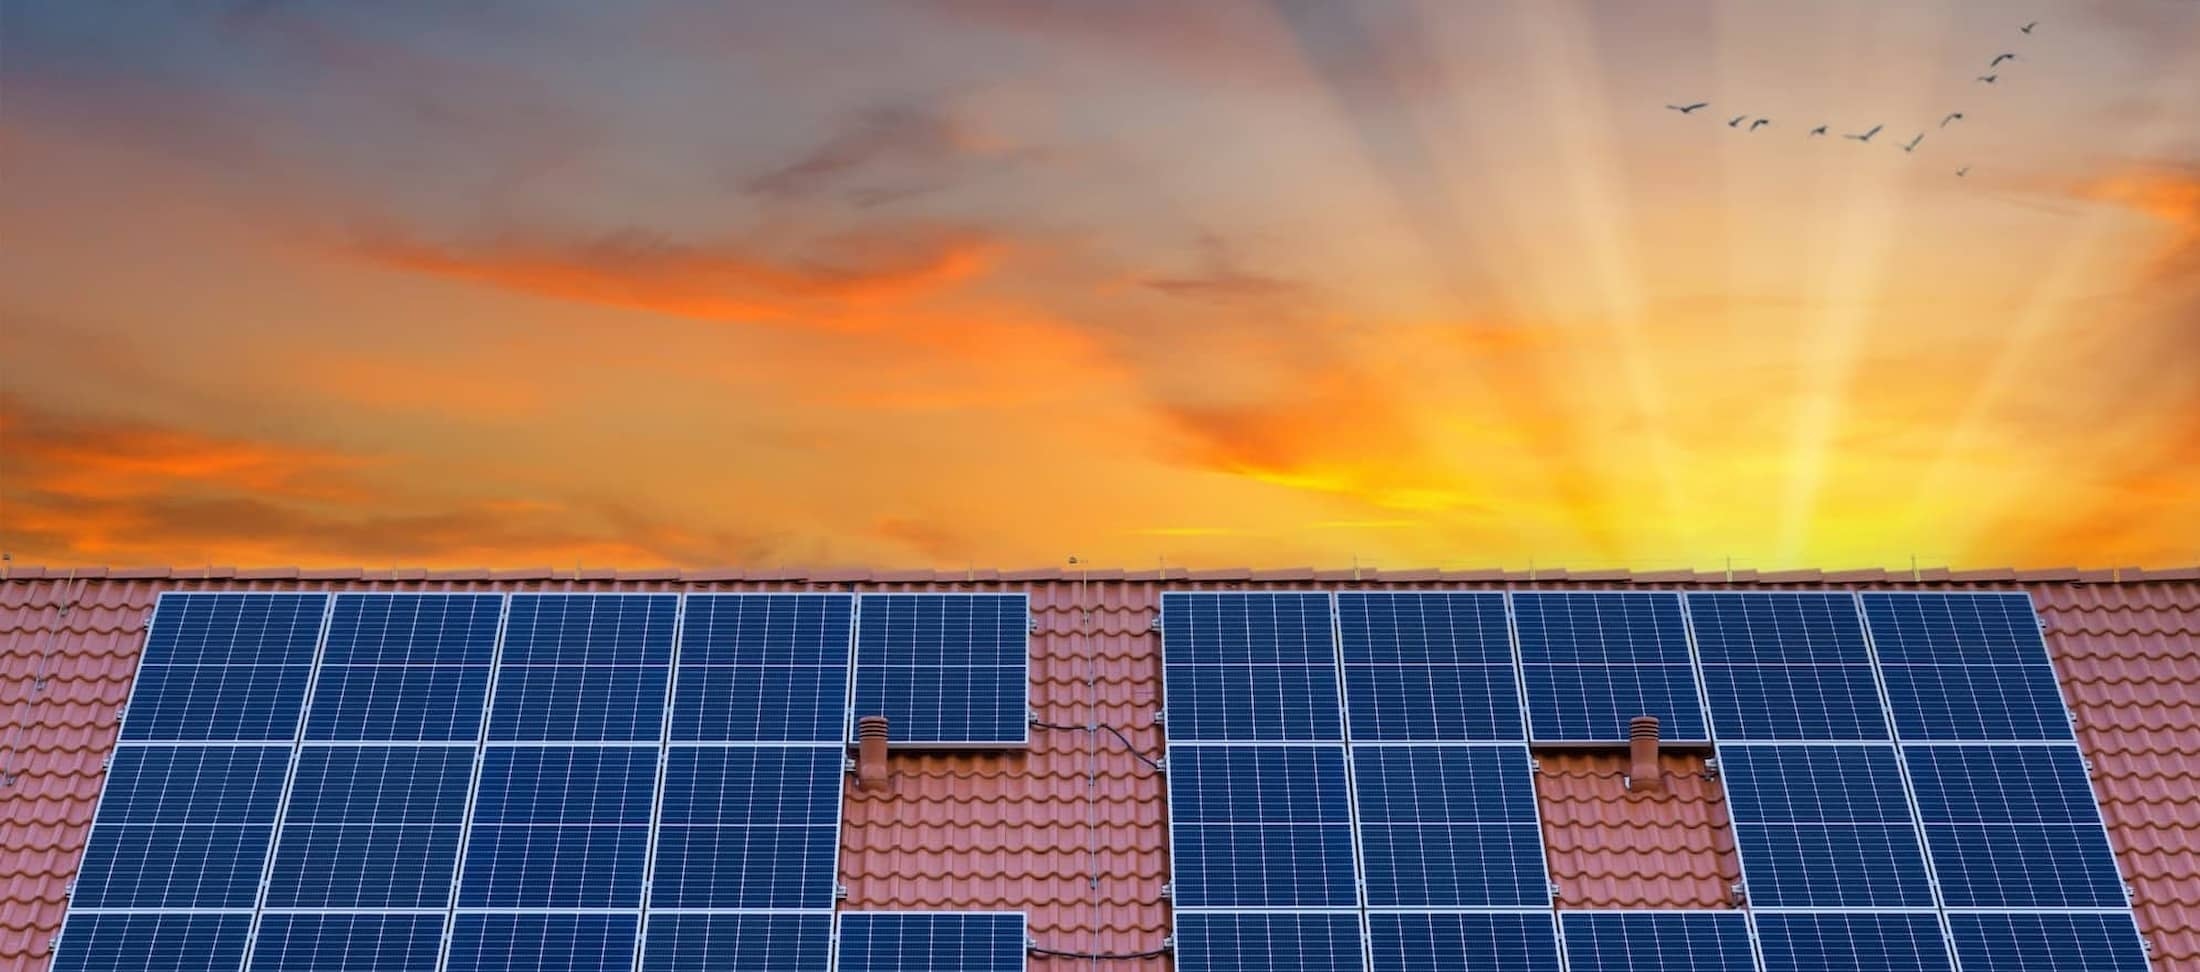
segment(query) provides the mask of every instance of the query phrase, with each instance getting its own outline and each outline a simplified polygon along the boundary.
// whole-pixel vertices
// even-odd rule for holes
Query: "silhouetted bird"
[[[1753,132],[1758,128],[1762,126],[1771,124],[1770,119],[1760,118],[1751,123],[1748,129],[1749,132]]]
[[[1737,115],[1728,122],[1729,127],[1739,127],[1740,123],[1748,116],[1745,115]]]
[[[1809,131],[1809,136],[1819,136],[1827,134],[1829,126],[1821,125]]]
[[[1684,114],[1688,114],[1700,109],[1708,106],[1708,103],[1699,102],[1684,106],[1674,105],[1669,104],[1664,107]]]
[[[2032,21],[2020,28],[2021,32],[2029,35],[2033,32],[2034,28],[2038,25],[2038,21]]]
[[[1992,84],[1996,82],[1998,75],[1994,74],[1979,76],[1976,80],[1985,83]]]
[[[2013,53],[2003,53],[1996,56],[1990,63],[1989,67],[1994,68],[2005,61],[2016,59],[2017,55]]]
[[[1967,175],[1970,167],[1966,166],[1958,169],[1955,174],[1959,177],[1963,177]]]
[[[1867,131],[1861,134],[1847,134],[1842,137],[1863,142],[1867,142],[1883,128],[1883,125],[1876,125]]]
[[[1945,128],[1947,124],[1954,120],[1962,120],[1965,116],[1960,112],[1955,112],[1948,115],[1940,122],[1940,127]]]
[[[1912,152],[1921,141],[1924,135],[1920,133],[1909,142],[1901,146],[1905,152]]]

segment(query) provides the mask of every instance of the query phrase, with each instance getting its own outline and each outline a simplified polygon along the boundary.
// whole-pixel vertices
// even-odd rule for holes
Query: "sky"
[[[1040,565],[1583,569],[2200,564],[2200,3],[2193,0],[1671,0],[1370,0],[893,0],[787,3],[0,1],[0,546],[17,565],[1036,567]]]

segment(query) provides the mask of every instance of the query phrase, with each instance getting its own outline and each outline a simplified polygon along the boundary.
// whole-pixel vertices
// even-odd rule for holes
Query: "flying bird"
[[[1918,133],[1910,142],[1903,145],[1902,147],[1905,152],[1912,152],[1921,141],[1924,136],[1924,133]]]
[[[1843,138],[1865,142],[1869,142],[1883,127],[1883,125],[1876,125],[1864,133],[1860,134],[1845,134]]]
[[[1809,136],[1819,136],[1827,134],[1829,126],[1821,125],[1809,131]]]
[[[1995,83],[1998,76],[1997,74],[1980,75],[1976,80],[1985,83],[1991,84]]]
[[[2038,21],[2032,21],[2020,28],[2020,32],[2028,35],[2032,33],[2034,29],[2038,24]]]
[[[1748,129],[1749,132],[1754,132],[1758,127],[1771,124],[1770,119],[1760,118],[1752,122]]]
[[[1739,127],[1739,124],[1748,116],[1744,115],[1737,115],[1728,122],[1729,127]]]
[[[2005,53],[1996,56],[1990,63],[1989,68],[1996,67],[2005,61],[2016,59],[2017,55],[2013,53]]]
[[[1683,114],[1688,114],[1708,106],[1708,103],[1698,102],[1684,106],[1667,104],[1665,107]]]
[[[1967,175],[1970,167],[1969,166],[1965,166],[1958,169],[1955,174],[1959,177],[1963,177]]]
[[[1954,112],[1944,117],[1939,127],[1945,128],[1948,123],[1955,120],[1962,120],[1965,116],[1960,112]]]

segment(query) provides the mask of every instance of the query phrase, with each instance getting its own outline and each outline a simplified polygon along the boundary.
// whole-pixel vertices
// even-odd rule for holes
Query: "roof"
[[[178,589],[601,590],[1011,589],[1029,592],[1034,612],[1032,704],[1042,722],[1117,725],[1145,752],[1158,751],[1159,647],[1151,625],[1163,588],[1699,586],[2024,587],[2040,608],[2144,932],[2168,967],[2200,960],[2200,823],[2200,570],[2099,570],[1744,574],[1654,574],[1473,571],[1093,571],[1087,579],[1059,570],[886,573],[860,570],[564,571],[425,571],[172,569],[48,570],[29,567],[0,578],[0,873],[0,968],[45,969],[89,825],[150,610],[159,592]],[[1131,953],[1156,947],[1168,932],[1165,806],[1160,778],[1114,740],[1079,732],[1036,732],[1028,753],[895,754],[887,792],[848,794],[841,874],[852,907],[1027,911],[1032,935],[1050,949]],[[1700,758],[1668,755],[1669,793],[1633,794],[1620,784],[1625,760],[1616,754],[1545,754],[1537,785],[1561,908],[1723,907],[1738,870],[1717,787],[1700,785]],[[1033,959],[1036,971],[1084,966],[1067,959]],[[1163,970],[1164,959],[1112,966]]]

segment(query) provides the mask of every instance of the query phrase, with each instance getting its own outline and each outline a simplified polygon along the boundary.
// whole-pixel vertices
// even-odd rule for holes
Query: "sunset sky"
[[[0,0],[0,545],[17,564],[1026,567],[1080,560],[1107,566],[1682,567],[2185,565],[2200,563],[2200,3],[2193,0],[1293,2],[1289,0],[943,0],[717,3]]]

